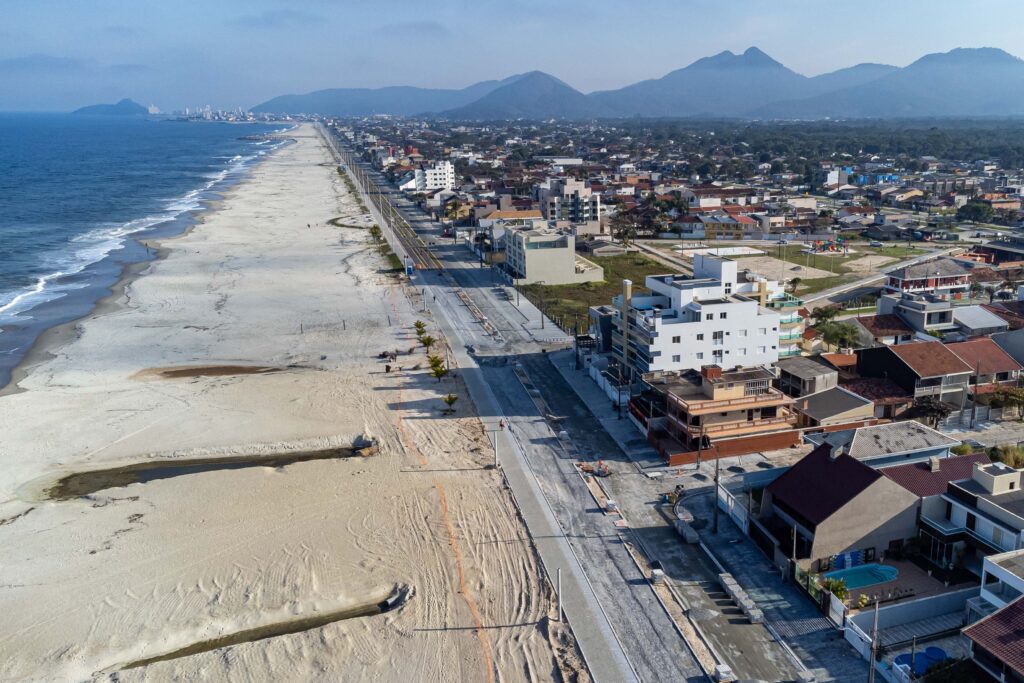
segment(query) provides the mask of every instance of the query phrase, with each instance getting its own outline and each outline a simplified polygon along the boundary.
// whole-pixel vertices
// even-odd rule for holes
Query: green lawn
[[[836,273],[846,272],[845,264],[866,255],[879,255],[895,258],[906,258],[927,254],[931,249],[900,246],[871,247],[864,243],[854,243],[849,246],[854,251],[849,254],[838,253],[832,254],[808,254],[804,252],[805,244],[793,244],[782,246],[756,247],[764,251],[766,255],[798,265]],[[748,258],[757,255],[738,255],[733,258]]]
[[[581,332],[590,324],[587,318],[589,306],[611,303],[612,297],[622,293],[622,279],[631,279],[634,284],[634,292],[646,292],[643,283],[648,275],[674,272],[671,268],[639,254],[625,254],[611,257],[593,257],[589,259],[604,269],[604,281],[569,285],[524,285],[520,287],[520,292],[541,309],[557,324],[564,329],[571,331],[575,325]]]

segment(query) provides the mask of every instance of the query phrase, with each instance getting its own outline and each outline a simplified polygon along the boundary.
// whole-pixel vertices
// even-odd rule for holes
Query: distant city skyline
[[[671,2],[655,0],[635,10],[625,3],[525,0],[444,1],[427,5],[404,1],[351,5],[320,0],[264,0],[149,4],[117,0],[31,2],[27,0],[8,0],[0,33],[0,111],[61,111],[126,97],[167,110],[209,105],[215,108],[247,108],[277,95],[337,87],[379,87],[394,85],[453,88],[533,70],[546,71],[585,93],[661,76],[707,55],[756,46],[794,71],[810,76],[869,61],[904,66],[925,54],[961,47],[996,47],[1024,57],[1024,42],[1017,27],[1024,23],[1024,3],[1000,0],[971,4],[941,0],[909,0],[897,3],[868,0],[827,6],[810,0],[791,0],[772,4],[756,0]]]

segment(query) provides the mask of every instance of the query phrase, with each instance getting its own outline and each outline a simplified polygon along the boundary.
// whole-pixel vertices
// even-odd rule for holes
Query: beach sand
[[[163,242],[165,253],[87,318],[48,335],[48,347],[32,354],[17,385],[0,398],[0,600],[0,680],[80,680],[117,674],[119,680],[249,680],[504,681],[575,679],[579,658],[570,632],[553,620],[553,593],[499,474],[486,467],[494,455],[457,373],[440,383],[427,375],[425,354],[416,345],[412,322],[422,316],[363,230],[332,225],[366,222],[311,125],[287,134],[296,140],[264,160],[185,236]],[[399,349],[402,372],[386,374],[378,351]],[[58,495],[60,479],[75,474],[86,495]],[[351,445],[368,436],[377,442],[375,453],[353,455]],[[444,415],[440,395],[459,394],[454,415]],[[397,608],[377,615],[377,604],[397,597]],[[114,477],[127,466],[131,483]],[[298,461],[258,461],[287,455]],[[206,465],[182,469],[194,458]]]

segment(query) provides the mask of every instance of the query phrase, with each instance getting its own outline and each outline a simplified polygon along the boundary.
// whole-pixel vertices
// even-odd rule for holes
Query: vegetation
[[[430,349],[437,341],[437,339],[430,335],[425,334],[419,337],[419,341],[425,349],[425,350],[429,356]]]
[[[439,356],[429,354],[428,359],[431,369],[431,375],[437,379],[439,383],[445,376],[449,374],[449,369],[445,365],[444,359]]]
[[[635,283],[634,292],[644,292],[642,285],[647,276],[668,272],[672,269],[639,254],[624,254],[610,257],[594,257],[590,259],[604,269],[604,281],[566,285],[523,285],[519,288],[522,294],[544,311],[546,315],[563,329],[570,330],[576,327],[582,329],[587,327],[588,308],[593,305],[610,304],[612,297],[622,293],[622,279],[629,279]]]
[[[441,399],[446,404],[447,408],[444,412],[448,415],[455,412],[453,405],[457,402],[458,398],[457,394],[450,393]]]
[[[951,452],[956,455],[963,455],[972,453],[974,450],[974,448],[968,444],[964,443],[965,444],[960,444],[951,448]]]
[[[957,209],[957,219],[962,221],[981,222],[988,222],[992,220],[994,212],[991,206],[983,203],[970,201]]]
[[[921,418],[931,423],[933,428],[938,428],[939,423],[950,415],[953,407],[932,396],[926,396],[915,399],[913,404],[908,412],[912,418]]]
[[[989,395],[986,402],[990,407],[1001,408],[1012,407],[1022,411],[1024,415],[1024,389],[1015,387],[1000,387],[995,391]]]
[[[1017,469],[1024,468],[1024,448],[1017,446],[1007,445],[993,447],[989,449],[989,455],[993,460],[1004,463],[1009,466]]]
[[[824,578],[821,582],[821,587],[833,594],[838,600],[845,601],[849,596],[849,591],[845,579],[841,578]]]

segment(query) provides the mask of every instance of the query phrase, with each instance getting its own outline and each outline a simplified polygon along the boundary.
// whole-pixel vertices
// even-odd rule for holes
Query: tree
[[[448,395],[442,398],[443,402],[447,405],[447,409],[445,411],[446,414],[454,413],[454,404],[458,401],[458,396],[450,392]]]
[[[802,283],[802,278],[798,277],[791,278],[792,292],[795,297],[797,294],[799,285]]]
[[[984,286],[977,282],[972,282],[970,286],[970,294],[972,298],[980,298],[986,291]]]
[[[818,325],[818,328],[823,338],[827,344],[837,347],[852,347],[856,345],[859,340],[860,335],[857,328],[852,323],[838,322],[830,322],[824,325]]]
[[[998,408],[1013,407],[1019,410],[1024,409],[1024,389],[1013,387],[1000,387],[989,396],[988,403],[990,406]]]
[[[462,204],[458,198],[454,198],[445,203],[444,216],[453,222],[453,223],[459,219],[462,206]]]
[[[425,351],[429,354],[431,347],[435,344],[437,340],[433,337],[429,335],[424,335],[419,338],[420,343],[425,347]]]
[[[811,317],[814,319],[815,325],[820,326],[830,323],[841,312],[838,306],[826,306],[814,309],[811,313]]]
[[[426,324],[420,320],[416,320],[414,323],[414,327],[417,333],[418,337],[423,335],[426,331]]]
[[[933,427],[937,429],[940,422],[949,416],[952,411],[952,407],[933,396],[926,396],[915,399],[910,411],[913,417],[919,417],[931,422]]]
[[[849,596],[849,590],[844,578],[824,578],[821,583],[821,587],[835,595],[835,597],[841,601],[845,601]]]
[[[975,223],[982,222],[990,222],[993,216],[993,210],[990,205],[979,202],[971,202],[964,203],[957,211],[957,220],[970,221]]]
[[[449,370],[443,366],[439,366],[431,368],[431,375],[437,379],[439,384],[448,373],[449,375]]]
[[[1024,467],[1024,450],[1019,447],[1010,445],[1003,445],[989,449],[989,455],[992,459],[1005,464],[1016,469]]]

